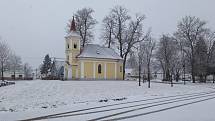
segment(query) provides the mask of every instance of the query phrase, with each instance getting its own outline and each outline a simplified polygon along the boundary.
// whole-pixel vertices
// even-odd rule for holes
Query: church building
[[[64,76],[65,80],[76,80],[80,79],[87,80],[122,80],[123,78],[123,60],[113,49],[105,47],[95,44],[86,44],[82,49],[80,41],[81,37],[80,36],[76,31],[74,16],[71,25],[70,32],[65,38],[65,51],[66,59],[64,69]]]

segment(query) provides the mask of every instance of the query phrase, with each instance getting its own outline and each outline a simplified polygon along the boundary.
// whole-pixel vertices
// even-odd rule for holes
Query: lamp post
[[[184,86],[186,81],[185,76],[185,62],[184,60],[183,68],[184,76],[183,81],[184,79]]]

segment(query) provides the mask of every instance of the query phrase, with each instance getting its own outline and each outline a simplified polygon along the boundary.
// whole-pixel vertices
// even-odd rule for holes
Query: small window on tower
[[[77,48],[77,44],[74,44],[74,49],[76,49]]]
[[[122,72],[122,66],[120,66],[120,72]]]
[[[67,44],[67,48],[69,49],[69,44]]]

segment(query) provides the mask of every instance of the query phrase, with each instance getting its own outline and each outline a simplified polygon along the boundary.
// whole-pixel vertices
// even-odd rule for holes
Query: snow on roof
[[[83,49],[81,53],[78,57],[79,58],[93,58],[108,59],[113,59],[120,60],[122,59],[113,49],[105,47],[99,46],[101,45],[93,44],[87,44]]]
[[[69,36],[74,37],[80,37],[80,36],[76,31],[72,31],[68,33],[66,37],[71,37]]]
[[[64,67],[65,63],[64,61],[55,61],[55,65],[57,70],[58,70],[62,67]]]

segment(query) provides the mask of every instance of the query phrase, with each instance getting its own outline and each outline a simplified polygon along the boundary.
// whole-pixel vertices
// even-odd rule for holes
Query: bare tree
[[[9,58],[10,50],[8,46],[5,42],[1,42],[0,40],[0,60],[1,66],[0,64],[1,68],[1,78],[3,82],[4,80],[4,72],[6,68],[5,67],[6,63],[7,63]]]
[[[114,35],[116,40],[117,40],[118,47],[120,54],[120,55],[123,59],[123,53],[124,49],[123,48],[124,40],[126,39],[127,27],[128,19],[129,21],[131,17],[128,14],[128,10],[125,8],[121,6],[116,6],[111,10],[110,15],[110,17],[111,15],[114,23],[113,35]]]
[[[10,67],[9,67],[11,71],[12,71],[14,76],[14,80],[15,80],[16,74],[17,71],[21,70],[22,64],[21,57],[14,54],[11,54],[9,58],[9,63]]]
[[[183,67],[186,61],[184,60],[185,58],[183,56],[182,51],[181,53],[180,48],[175,48],[176,50],[174,51],[176,51],[174,56],[173,57],[171,63],[171,65],[172,69],[171,67],[172,73],[173,74],[176,81],[177,83],[179,80],[180,76],[182,72]]]
[[[142,31],[143,25],[142,23],[145,18],[144,15],[137,15],[134,21],[133,19],[129,24],[129,26],[126,32],[126,35],[124,41],[123,39],[122,48],[123,66],[123,79],[125,75],[125,66],[127,59],[128,54],[132,51],[133,48],[134,50],[135,45],[136,45],[140,42],[144,40],[147,37],[143,35],[143,29]]]
[[[144,59],[146,63],[147,67],[147,74],[148,88],[150,88],[151,74],[151,70],[150,72],[151,68],[150,70],[151,66],[151,62],[153,54],[153,52],[155,48],[155,44],[156,44],[154,40],[151,36],[149,36],[145,39],[144,43],[143,47],[144,47],[142,51],[144,51]]]
[[[123,63],[123,79],[125,75],[125,65],[127,60],[129,56],[129,53],[133,51],[134,47],[140,42],[144,40],[145,37],[143,33],[143,21],[145,18],[145,16],[144,15],[136,14],[135,18],[133,21],[130,16],[129,14],[128,16],[128,10],[125,8],[121,6],[115,6],[110,12],[108,16],[105,17],[103,22],[104,22],[106,26],[103,34],[105,34],[104,38],[105,37],[107,41],[108,47],[110,47],[114,45],[119,51],[119,54],[122,59],[123,57],[124,62]]]
[[[143,67],[144,63],[144,57],[145,51],[143,51],[144,49],[144,45],[142,40],[140,43],[139,41],[139,45],[137,49],[137,55],[138,61],[137,59],[138,65],[139,79],[139,86],[141,86],[141,75],[142,69],[141,68]],[[144,81],[144,78],[143,79]]]
[[[171,77],[173,70],[172,72],[174,65],[175,61],[174,61],[176,57],[174,56],[177,55],[177,42],[173,39],[175,38],[168,36],[170,35],[162,35],[162,37],[160,39],[159,46],[158,44],[158,49],[156,53],[156,57],[158,61],[159,61],[161,66],[163,70],[163,80],[171,81]]]
[[[204,39],[202,38],[200,38],[197,42],[195,46],[194,47],[194,54],[195,64],[194,62],[195,75],[200,77],[200,81],[202,82],[206,82],[207,68],[207,46]],[[205,77],[205,79],[202,78]]]
[[[80,10],[79,10],[75,13],[76,25],[77,32],[80,34],[81,38],[81,46],[83,47],[93,39],[94,35],[93,36],[93,31],[92,31],[94,27],[97,22],[93,17],[92,15],[94,12],[95,11],[91,8],[84,8]],[[68,25],[67,23],[68,28],[67,26],[67,33],[69,33],[70,32],[71,24],[70,24],[72,20],[71,19]]]
[[[213,83],[215,83],[215,41],[214,41],[211,48],[211,55],[209,59],[209,63],[207,64],[209,64],[208,69],[208,73],[213,75]]]
[[[177,28],[177,32],[175,34],[178,40],[182,41],[183,43],[183,50],[189,58],[191,67],[191,71],[193,83],[195,83],[195,78],[194,71],[195,73],[194,66],[194,61],[195,63],[194,56],[194,46],[195,46],[197,41],[199,38],[200,37],[205,34],[205,33],[208,29],[205,27],[206,23],[207,22],[203,21],[196,17],[192,16],[186,16],[180,21]]]
[[[207,45],[207,75],[205,76],[212,74],[213,74],[213,82],[215,81],[214,74],[215,76],[215,71],[213,71],[215,68],[215,53],[214,55],[215,51],[215,32],[214,32],[210,30],[205,34],[205,35],[204,37],[206,45]],[[204,77],[206,78],[208,77]]]
[[[103,21],[103,24],[102,29],[103,27],[102,32],[101,38],[105,41],[105,45],[109,48],[110,48],[112,47],[110,46],[115,44],[115,40],[113,34],[114,25],[114,21],[112,16],[111,14],[107,16],[103,19],[102,23]]]
[[[208,59],[207,60],[209,61],[213,53],[213,45],[215,41],[215,32],[210,30],[208,30],[204,36],[205,37],[203,37],[207,46],[208,58],[207,56]]]

